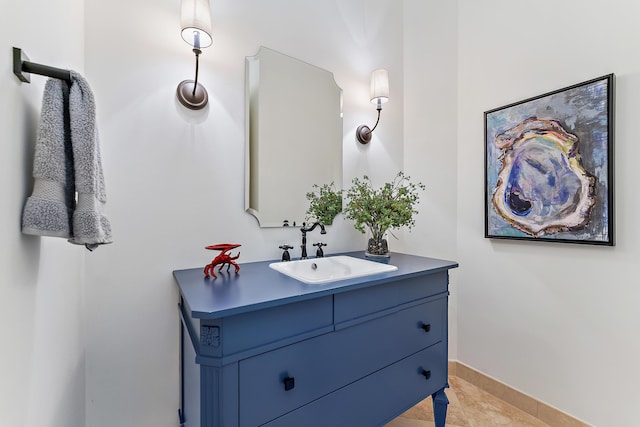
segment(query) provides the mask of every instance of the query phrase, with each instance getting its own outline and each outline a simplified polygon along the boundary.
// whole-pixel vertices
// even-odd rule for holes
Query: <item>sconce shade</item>
[[[389,98],[389,86],[388,71],[385,69],[377,69],[372,72],[371,77],[371,102],[374,103],[384,103],[388,102]]]
[[[181,34],[183,39],[196,49],[209,47],[212,44],[211,15],[209,0],[181,0]]]

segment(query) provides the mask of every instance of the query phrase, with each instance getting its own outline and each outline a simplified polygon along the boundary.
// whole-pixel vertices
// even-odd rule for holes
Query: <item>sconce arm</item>
[[[380,103],[379,105],[378,103],[377,112],[377,119],[375,125],[370,129],[369,133],[373,133],[379,122],[382,108]]]
[[[206,90],[202,85],[198,83],[199,67],[199,56],[202,52],[198,47],[194,47],[193,51],[196,57],[195,78],[194,80],[183,80],[178,86],[176,93],[177,93],[177,97],[181,104],[187,108],[193,110],[199,110],[205,107],[208,102],[208,95]]]
[[[194,48],[193,51],[195,55],[196,60],[195,75],[192,96],[195,97],[196,93],[196,89],[198,84],[199,64],[199,55],[203,52],[198,48]]]
[[[356,140],[362,144],[368,144],[370,141],[372,136],[371,136],[373,132],[379,123],[382,108],[380,100],[378,100],[377,109],[377,119],[375,124],[372,129],[365,125],[361,125],[357,128],[356,133]]]

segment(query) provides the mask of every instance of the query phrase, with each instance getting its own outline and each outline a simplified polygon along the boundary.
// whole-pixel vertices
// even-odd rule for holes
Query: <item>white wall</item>
[[[3,0],[1,4],[0,25],[0,80],[4,83],[0,101],[0,181],[2,185],[2,200],[0,207],[0,332],[2,343],[0,353],[0,424],[23,427],[81,427],[85,426],[84,405],[85,381],[82,289],[83,249],[60,240],[26,236],[20,233],[21,213],[26,197],[31,193],[33,153],[43,88],[46,78],[32,75],[32,84],[22,83],[12,74],[12,46],[21,47],[33,62],[83,71],[84,48],[83,5],[82,0],[55,0],[38,3],[34,14],[34,1],[12,2]]]
[[[405,74],[404,159],[405,171],[414,181],[426,184],[426,191],[420,194],[420,202],[416,207],[419,212],[415,217],[415,226],[411,231],[399,230],[399,240],[391,240],[392,248],[417,255],[456,260],[456,202],[457,176],[456,171],[457,147],[457,2],[445,1],[404,0],[404,26],[405,30],[404,51]],[[449,359],[457,359],[456,301],[458,292],[456,276],[458,270],[451,270],[450,276],[449,325]]]
[[[206,112],[186,112],[175,100],[175,89],[180,80],[193,78],[194,56],[179,34],[179,0],[87,1],[86,27],[86,75],[96,95],[108,197],[107,209],[113,228],[115,242],[86,256],[87,356],[87,425],[92,427],[121,425],[144,426],[176,426],[178,403],[178,337],[177,294],[171,273],[174,269],[202,267],[213,257],[203,246],[223,242],[241,242],[241,262],[279,258],[279,245],[286,241],[299,248],[299,230],[260,229],[255,219],[244,211],[244,61],[263,45],[335,72],[336,81],[344,89],[344,183],[366,172],[379,182],[393,176],[403,165],[403,101],[402,12],[394,0],[305,1],[211,1],[215,44],[201,54],[200,81],[209,91],[210,105]],[[375,122],[375,107],[369,101],[369,73],[379,67],[389,68],[393,99],[384,106],[383,118],[369,147],[358,146],[354,139],[356,126]],[[339,220],[327,230],[327,252],[364,249],[364,238],[346,221]]]
[[[599,427],[621,427],[638,425],[637,410],[640,371],[638,367],[640,319],[637,308],[640,297],[636,268],[640,253],[640,231],[635,222],[639,207],[637,185],[640,180],[640,170],[634,163],[640,156],[636,133],[640,106],[640,58],[637,54],[639,3],[622,0],[602,1],[588,0],[521,2],[459,0],[458,103],[458,259],[462,267],[458,270],[458,356],[459,360],[535,397]],[[483,111],[614,72],[617,76],[615,153],[617,243],[616,247],[605,247],[489,240],[483,238]]]

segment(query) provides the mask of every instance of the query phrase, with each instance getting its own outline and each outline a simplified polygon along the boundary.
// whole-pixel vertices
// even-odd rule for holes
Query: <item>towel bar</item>
[[[23,82],[30,83],[30,73],[46,76],[66,81],[68,83],[72,83],[71,72],[68,70],[62,69],[36,63],[30,62],[26,54],[19,48],[13,47],[13,64],[14,74]]]

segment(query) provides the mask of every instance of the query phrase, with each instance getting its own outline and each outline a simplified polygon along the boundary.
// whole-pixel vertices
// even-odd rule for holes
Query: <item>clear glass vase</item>
[[[390,257],[387,240],[385,237],[385,233],[373,233],[370,231],[367,247],[365,252],[365,256],[369,258],[386,258]]]

